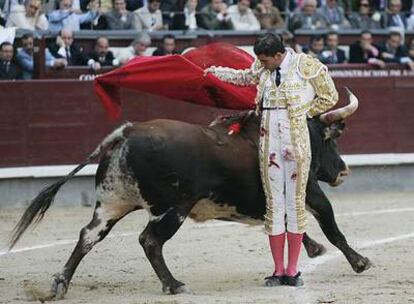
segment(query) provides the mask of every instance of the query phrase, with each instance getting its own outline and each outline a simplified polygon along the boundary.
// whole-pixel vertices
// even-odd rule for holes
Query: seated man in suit
[[[201,17],[201,27],[202,27],[208,30],[229,30],[233,29],[233,25],[231,21],[230,15],[228,13],[228,7],[226,3],[222,0],[210,0],[209,4],[208,4],[202,8],[200,13]]]
[[[109,49],[109,40],[105,37],[99,37],[95,43],[94,51],[89,54],[88,58],[88,66],[95,70],[100,70],[104,66],[110,66],[115,67],[119,65],[119,60],[114,58],[113,53]]]
[[[345,53],[344,51],[338,48],[339,40],[338,34],[335,32],[331,32],[327,34],[326,39],[326,46],[325,50],[320,53],[319,59],[322,63],[327,64],[339,64],[344,63],[346,62],[346,58]]]
[[[402,44],[402,35],[398,32],[391,32],[388,37],[385,43],[379,46],[380,57],[384,62],[389,63],[399,63],[407,66],[412,70],[414,70],[414,63],[409,57],[407,48]]]
[[[321,54],[325,47],[325,41],[323,36],[320,35],[310,36],[310,43],[308,46],[304,46],[303,48],[303,52],[315,58],[319,58]]]
[[[126,0],[113,0],[113,9],[109,12],[104,15],[109,30],[128,30],[133,29],[142,30],[141,26],[137,19],[135,14],[127,10],[126,5]]]
[[[72,30],[67,29],[63,29],[56,38],[56,42],[50,45],[49,49],[52,55],[57,58],[62,58],[66,59],[68,66],[83,66],[87,65],[87,58],[83,52],[83,49],[75,44],[74,43],[74,39]]]
[[[292,17],[289,22],[289,28],[293,33],[297,29],[327,29],[329,22],[324,15],[320,13],[316,10],[317,6],[317,0],[305,0],[303,6],[300,11],[296,12]]]
[[[179,54],[175,49],[176,46],[175,41],[175,37],[172,35],[168,34],[164,36],[162,40],[163,43],[161,47],[159,47],[154,51],[152,55],[155,56],[159,56],[170,55]]]
[[[331,28],[336,30],[342,28],[350,28],[350,24],[348,20],[347,20],[345,16],[344,9],[340,6],[338,4],[336,0],[327,0],[325,5],[320,8],[320,13],[323,14],[328,21],[328,23]]]
[[[381,25],[383,28],[394,27],[399,27],[405,29],[407,28],[407,19],[404,13],[401,12],[402,5],[401,0],[390,0],[389,3],[389,8],[388,12],[384,13],[381,19]]]
[[[0,44],[0,80],[12,80],[19,79],[20,77],[20,71],[17,65],[13,62],[14,50],[13,44],[9,42],[6,41]]]
[[[16,58],[18,63],[21,68],[22,72],[22,79],[32,79],[33,75],[34,65],[33,55],[34,45],[34,41],[32,33],[27,33],[22,36],[21,40],[22,44],[22,48],[18,52]],[[46,47],[45,50],[45,63],[47,67],[59,69],[57,68],[64,68],[67,64],[66,59],[53,57],[50,52]]]
[[[380,54],[377,46],[373,42],[372,34],[368,31],[363,31],[361,34],[360,39],[351,45],[350,48],[349,63],[365,63],[378,66],[384,69],[385,65],[384,61],[380,60],[379,57]]]

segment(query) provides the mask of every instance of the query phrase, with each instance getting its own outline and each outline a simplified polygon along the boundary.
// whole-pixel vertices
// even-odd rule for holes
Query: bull
[[[175,279],[167,266],[162,253],[163,246],[177,231],[188,216],[198,222],[215,219],[255,224],[263,223],[266,203],[259,172],[258,147],[260,123],[259,118],[252,112],[241,112],[234,115],[219,118],[208,127],[171,120],[157,120],[141,123],[126,123],[108,135],[88,158],[65,177],[44,189],[33,199],[15,228],[11,241],[11,249],[32,222],[41,220],[51,204],[59,188],[87,164],[100,157],[96,178],[96,203],[91,221],[80,230],[79,240],[61,273],[53,275],[52,298],[62,298],[67,291],[70,282],[79,263],[95,244],[103,240],[117,222],[133,211],[144,209],[150,214],[149,222],[139,238],[148,259],[161,282],[163,291],[172,294],[190,292],[185,284]],[[357,109],[358,99],[349,91],[350,104],[307,121],[311,137],[312,157],[306,200],[307,209],[315,216],[328,240],[343,252],[355,272],[362,272],[371,266],[369,259],[362,256],[350,247],[336,224],[331,204],[319,186],[318,180],[337,186],[348,173],[348,169],[337,150],[336,139],[344,129],[343,119]],[[325,248],[305,234],[303,242],[309,256],[313,257],[323,254]],[[244,126],[238,135],[228,136],[228,127],[236,121]]]

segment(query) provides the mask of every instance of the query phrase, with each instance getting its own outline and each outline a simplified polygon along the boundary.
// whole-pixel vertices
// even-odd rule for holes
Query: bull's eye
[[[339,137],[342,134],[343,130],[340,125],[338,129],[338,126],[334,124],[333,124],[324,129],[324,140],[331,139],[335,139]]]

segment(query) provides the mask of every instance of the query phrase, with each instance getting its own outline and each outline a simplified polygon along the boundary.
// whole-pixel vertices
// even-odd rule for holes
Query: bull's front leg
[[[308,257],[313,258],[320,256],[326,253],[326,248],[321,244],[317,242],[311,238],[309,236],[307,233],[304,233],[302,242],[306,250]]]
[[[316,180],[310,178],[307,187],[307,196],[306,200],[308,209],[315,217],[318,221],[320,226],[328,240],[342,252],[345,256],[355,272],[360,273],[370,268],[372,264],[368,258],[362,256],[349,246],[346,239],[339,229],[335,220],[333,209],[328,199],[319,186]]]
[[[140,243],[143,247],[146,255],[150,262],[154,270],[162,283],[163,292],[172,294],[187,293],[191,293],[191,290],[186,287],[185,284],[175,279],[169,270],[165,262],[162,252],[164,243],[174,235],[185,219],[192,206],[185,206],[182,208],[172,207],[163,214],[159,216],[151,218],[145,229],[141,234],[139,238]]]

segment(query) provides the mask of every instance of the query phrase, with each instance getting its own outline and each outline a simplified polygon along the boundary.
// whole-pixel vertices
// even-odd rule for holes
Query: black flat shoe
[[[294,276],[285,276],[285,280],[284,281],[285,285],[297,287],[305,285],[304,284],[303,280],[300,278],[301,272],[299,272]]]
[[[265,280],[265,286],[269,287],[280,286],[285,285],[285,276],[281,276],[273,275],[272,276],[266,277]]]

